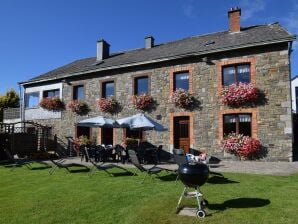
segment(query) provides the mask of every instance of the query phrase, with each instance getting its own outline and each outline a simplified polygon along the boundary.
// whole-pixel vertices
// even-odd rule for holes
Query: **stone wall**
[[[264,92],[267,102],[254,108],[244,108],[255,112],[256,119],[256,136],[268,150],[267,160],[289,160],[292,155],[292,134],[291,111],[289,60],[287,44],[263,47],[226,53],[207,55],[207,62],[198,57],[149,66],[137,67],[119,71],[112,71],[86,75],[78,80],[70,80],[63,84],[63,99],[66,103],[71,100],[73,85],[84,84],[86,92],[86,101],[89,105],[91,110],[88,116],[78,116],[67,110],[61,114],[63,118],[46,123],[51,123],[55,126],[54,130],[61,136],[75,136],[75,123],[88,117],[103,115],[116,119],[143,112],[134,108],[131,102],[131,98],[133,91],[133,76],[150,73],[151,85],[151,94],[157,103],[156,109],[145,113],[169,129],[169,131],[163,132],[148,131],[146,135],[148,141],[158,145],[162,144],[163,148],[170,151],[173,146],[171,138],[171,117],[185,112],[185,110],[177,108],[169,102],[171,75],[175,71],[191,69],[192,83],[192,92],[200,103],[199,108],[189,112],[193,118],[191,142],[194,149],[205,150],[212,155],[225,156],[219,147],[220,139],[220,115],[230,109],[220,104],[219,98],[219,92],[218,69],[217,65],[226,61],[240,61],[246,58],[252,58],[255,62],[255,85]],[[96,100],[100,98],[101,87],[100,82],[111,79],[115,80],[116,98],[123,107],[121,112],[114,116],[97,111]],[[116,129],[116,142],[121,143],[123,136],[123,129]],[[97,135],[98,131],[94,128],[93,135]]]

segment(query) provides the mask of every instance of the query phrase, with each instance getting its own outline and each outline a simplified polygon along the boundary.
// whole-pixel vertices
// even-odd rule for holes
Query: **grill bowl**
[[[185,186],[189,187],[196,188],[205,184],[208,179],[209,173],[209,169],[207,165],[202,163],[197,163],[193,164],[184,164],[179,167],[178,172],[179,177]]]

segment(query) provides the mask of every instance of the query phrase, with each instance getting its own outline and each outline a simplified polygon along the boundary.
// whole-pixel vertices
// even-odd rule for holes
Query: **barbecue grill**
[[[198,188],[207,182],[209,174],[209,169],[207,165],[202,163],[189,163],[187,164],[181,165],[178,170],[179,179],[180,179],[185,186],[179,199],[176,210],[178,213],[181,207],[180,206],[183,197],[190,198],[195,198],[197,199],[198,207],[196,214],[198,218],[204,218],[206,214],[204,210],[204,207],[207,203],[207,201],[203,199],[203,195]],[[190,192],[189,193],[188,188],[194,188],[195,190],[194,192]]]

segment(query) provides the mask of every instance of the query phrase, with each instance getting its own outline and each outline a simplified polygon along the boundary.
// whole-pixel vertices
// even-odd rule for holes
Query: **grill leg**
[[[178,212],[180,208],[180,204],[184,195],[187,188],[188,187],[184,187],[184,188],[180,197],[176,208],[176,212]]]
[[[200,200],[201,194],[198,190],[198,188],[195,188],[197,202],[198,204],[198,210],[199,210],[203,209],[201,207],[201,198]]]

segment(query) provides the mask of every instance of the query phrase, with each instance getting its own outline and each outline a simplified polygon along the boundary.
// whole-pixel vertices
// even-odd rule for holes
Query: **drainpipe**
[[[293,119],[292,100],[292,91],[291,74],[292,76],[291,71],[291,60],[292,46],[293,42],[289,42],[288,46],[288,50],[289,66],[289,76],[290,90],[290,94],[291,110],[291,117],[292,125],[291,123],[292,133],[292,154],[293,155],[289,156],[289,162],[293,162],[294,152],[295,148],[294,150],[294,143],[295,145],[294,139],[295,141],[294,136],[294,132]],[[297,107],[296,110],[297,112]]]
[[[19,90],[20,102],[20,106],[19,104],[20,108],[20,113],[21,125],[23,128],[24,116],[24,111],[25,113],[24,108],[24,96],[22,91],[22,87],[20,83],[19,86]]]

